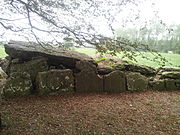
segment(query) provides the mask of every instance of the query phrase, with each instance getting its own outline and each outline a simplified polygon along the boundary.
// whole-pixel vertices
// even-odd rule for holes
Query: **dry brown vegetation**
[[[179,135],[180,131],[180,92],[176,91],[168,91],[164,92],[152,91],[146,91],[142,92],[127,93],[113,94],[69,94],[45,96],[39,97],[40,96],[35,96],[16,98],[12,98],[7,100],[3,102],[2,109],[4,128],[0,131],[2,135],[59,135],[63,134],[68,135]]]

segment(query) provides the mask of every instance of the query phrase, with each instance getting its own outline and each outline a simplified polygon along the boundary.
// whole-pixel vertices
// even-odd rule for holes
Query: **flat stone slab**
[[[117,64],[115,67],[115,69],[123,71],[138,72],[142,74],[143,75],[148,76],[152,76],[156,75],[156,70],[154,68],[147,66],[138,64],[128,63],[120,63],[122,64]]]
[[[166,86],[166,90],[180,90],[180,79],[175,79],[177,80],[173,79],[165,79]]]
[[[148,86],[148,81],[147,77],[144,76],[139,73],[133,72],[129,72],[129,74],[128,72],[126,76],[127,80],[127,85],[128,91],[136,91],[143,90],[147,90]]]
[[[103,92],[103,78],[102,78],[93,71],[90,72],[82,71],[76,74],[75,75],[75,88],[76,92],[88,92],[86,93],[93,92]]]
[[[84,60],[92,63],[96,63],[95,62],[92,58],[85,54],[63,49],[61,49],[57,47],[53,47],[42,45],[38,45],[40,44],[26,42],[18,41],[10,41],[9,43],[5,45],[5,50],[7,54],[13,58],[18,58],[26,61],[31,60],[32,57],[40,56],[47,57],[50,64],[51,65],[59,65],[61,64],[67,67],[75,67],[76,60],[77,61]]]
[[[179,79],[180,81],[180,72],[174,71],[173,72],[169,71],[170,72],[163,72],[160,77],[162,79],[168,78],[173,79]]]
[[[27,62],[22,63],[18,63],[12,62],[11,63],[9,67],[9,73],[10,71],[9,75],[15,72],[27,72],[30,76],[32,81],[34,82],[39,71],[40,72],[46,71],[48,70],[47,59],[42,57],[36,57],[38,58],[34,58],[34,59]],[[17,59],[16,61],[18,61]],[[15,59],[14,60],[15,62]]]
[[[164,72],[174,72],[172,71],[180,72],[180,68],[178,67],[161,67],[157,69],[159,75],[160,74]]]
[[[50,93],[54,93],[69,92],[74,92],[74,79],[72,70],[68,69],[63,70],[59,69],[52,69],[52,70],[41,72],[39,72],[36,80],[37,92],[37,93],[41,95]]]
[[[25,72],[15,72],[13,73],[12,73],[10,77],[7,80],[5,85],[3,89],[4,95],[6,97],[21,96],[25,96],[30,95],[33,88],[31,79],[29,74]]]
[[[119,71],[114,71],[104,76],[104,92],[114,93],[118,93],[121,92],[126,91],[126,87],[125,74],[123,72]]]
[[[158,80],[154,80],[150,82],[150,89],[155,90],[162,91],[166,90],[165,80],[163,79],[159,80],[158,78]]]

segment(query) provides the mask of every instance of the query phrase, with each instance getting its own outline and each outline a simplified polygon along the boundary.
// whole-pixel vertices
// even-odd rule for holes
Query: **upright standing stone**
[[[139,73],[133,72],[131,72],[126,75],[127,79],[127,87],[129,91],[134,91],[143,90],[147,90],[148,86],[148,81],[147,77],[144,76]]]
[[[38,93],[42,95],[45,94],[51,93],[68,92],[74,92],[74,79],[72,70],[68,69],[62,70],[56,69],[52,69],[52,70],[41,72],[39,72],[36,80],[36,84]]]
[[[29,74],[25,72],[14,72],[14,74],[13,72],[9,78],[8,78],[4,87],[3,90],[5,97],[20,96],[26,96],[30,94],[31,94],[31,92],[33,88],[32,82]]]
[[[48,58],[40,57],[36,57],[31,60],[23,63],[18,63],[18,62],[16,63],[14,62],[10,64],[9,69],[10,75],[10,77],[12,73],[19,72],[23,72],[21,73],[25,72],[29,74],[32,81],[33,82],[34,82],[38,73],[39,72],[46,71],[48,70],[47,59]],[[18,59],[17,59],[13,61],[18,61]]]
[[[7,75],[6,74],[1,68],[0,66],[0,129],[2,126],[2,122],[1,118],[2,116],[1,117],[2,107],[1,109],[2,100],[3,88],[6,82]]]
[[[75,88],[77,92],[102,92],[103,90],[103,78],[98,75],[96,70],[96,66],[93,64],[86,61],[79,61],[77,62],[76,63],[76,69],[81,72],[79,72],[75,74]]]
[[[106,92],[110,92],[114,93],[112,92],[118,92],[116,93],[126,91],[126,85],[125,76],[123,72],[116,70],[118,71],[114,71],[104,76],[104,91]]]
[[[166,90],[180,90],[180,79],[165,79],[166,86]]]
[[[155,90],[161,91],[166,90],[165,80],[163,79],[158,79],[156,80],[155,78],[154,80],[149,82],[150,88],[150,89]]]

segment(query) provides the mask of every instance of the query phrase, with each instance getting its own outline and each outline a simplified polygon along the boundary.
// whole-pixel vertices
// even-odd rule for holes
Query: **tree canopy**
[[[10,31],[26,40],[31,41],[35,41],[42,45],[52,44],[54,45],[63,46],[62,42],[64,38],[65,39],[72,39],[76,46],[93,46],[101,53],[107,53],[113,55],[115,55],[120,52],[124,52],[125,56],[133,59],[136,54],[135,51],[141,52],[142,51],[151,51],[155,55],[155,59],[160,57],[159,61],[163,63],[167,61],[158,53],[149,48],[148,45],[135,41],[130,40],[121,36],[115,37],[115,31],[114,26],[117,22],[119,18],[117,17],[120,12],[125,9],[126,6],[131,5],[136,6],[144,0],[77,0],[73,1],[69,0],[4,0],[0,2],[0,8],[2,12],[0,14],[0,25],[4,30],[1,36],[6,35],[7,32]],[[138,13],[137,16],[135,14],[134,18],[138,18]]]

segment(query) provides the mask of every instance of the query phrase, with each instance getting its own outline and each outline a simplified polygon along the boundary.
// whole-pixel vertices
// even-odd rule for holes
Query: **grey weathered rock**
[[[42,95],[43,94],[53,93],[66,92],[74,92],[74,80],[73,73],[70,69],[60,70],[56,69],[52,69],[52,70],[41,72],[39,72],[36,80],[36,84],[38,93]]]
[[[104,91],[107,92],[113,92],[111,93],[118,92],[116,93],[126,91],[126,87],[125,74],[123,72],[119,71],[114,71],[104,76]]]
[[[103,65],[98,65],[97,69],[98,73],[98,74],[103,75],[109,74],[110,73],[114,71],[114,69],[112,67]]]
[[[103,90],[103,79],[98,75],[94,72],[92,71],[90,72],[82,71],[80,72],[75,74],[75,88],[76,92],[102,92]]]
[[[147,76],[152,76],[156,75],[156,70],[154,68],[147,66],[138,64],[128,63],[120,63],[122,64],[117,64],[115,67],[115,69],[123,71],[140,72],[138,73],[142,73],[140,74]]]
[[[150,82],[150,88],[153,90],[157,90],[161,91],[166,90],[165,80],[163,79],[158,79],[156,80],[155,78],[154,80]]]
[[[3,71],[1,67],[0,68],[0,79],[6,79],[7,78],[7,74]]]
[[[97,72],[97,70],[96,65],[91,63],[92,62],[84,61],[77,61],[75,66],[76,70],[80,71],[91,72]]]
[[[164,72],[171,72],[175,71],[176,72],[180,72],[180,68],[178,67],[161,67],[157,69],[158,74],[162,74]]]
[[[144,76],[139,73],[132,72],[128,72],[130,73],[127,73],[126,78],[127,76],[127,87],[129,91],[134,91],[143,90],[147,90],[148,86],[148,78]]]
[[[174,79],[180,79],[180,72],[174,71],[168,71],[170,72],[165,72],[161,73],[161,74],[160,78],[163,79],[167,78]]]
[[[3,88],[6,82],[7,74],[3,71],[1,67],[0,68],[0,102],[3,94]]]
[[[6,82],[7,75],[6,74],[1,68],[0,66],[0,129],[2,125],[1,116],[1,110],[2,112],[1,108],[2,98],[3,92],[3,88]]]
[[[166,90],[180,90],[180,79],[165,79],[166,86]]]
[[[22,73],[24,72],[29,73],[32,80],[34,82],[38,73],[39,72],[46,71],[48,70],[47,59],[42,57],[38,57],[35,59],[34,57],[34,59],[24,63],[19,64],[15,64],[11,63],[9,67],[9,71],[10,75],[14,73],[15,72],[22,72]]]
[[[61,65],[61,64],[69,68],[74,68],[76,63],[76,61],[78,61],[82,60],[87,61],[91,63],[95,63],[93,59],[90,57],[84,54],[73,51],[61,49],[57,48],[58,47],[43,46],[33,43],[24,42],[20,41],[10,41],[9,43],[5,45],[5,50],[8,55],[9,55],[13,58],[18,58],[24,61],[32,60],[30,59],[33,57],[40,56],[47,57],[48,59],[48,63],[51,65]]]
[[[4,95],[5,97],[20,96],[25,96],[30,94],[33,88],[31,79],[29,74],[25,72],[15,72],[13,73],[12,73],[10,77],[7,80],[5,85],[3,89]]]
[[[5,58],[0,58],[0,66],[5,73],[8,73],[8,67],[10,63],[10,59],[7,57]]]
[[[77,61],[75,66],[77,71],[79,72],[77,73],[75,73],[75,90],[78,92],[102,92],[103,90],[103,81],[102,77],[100,77],[97,73],[96,65],[88,62],[86,61]]]

